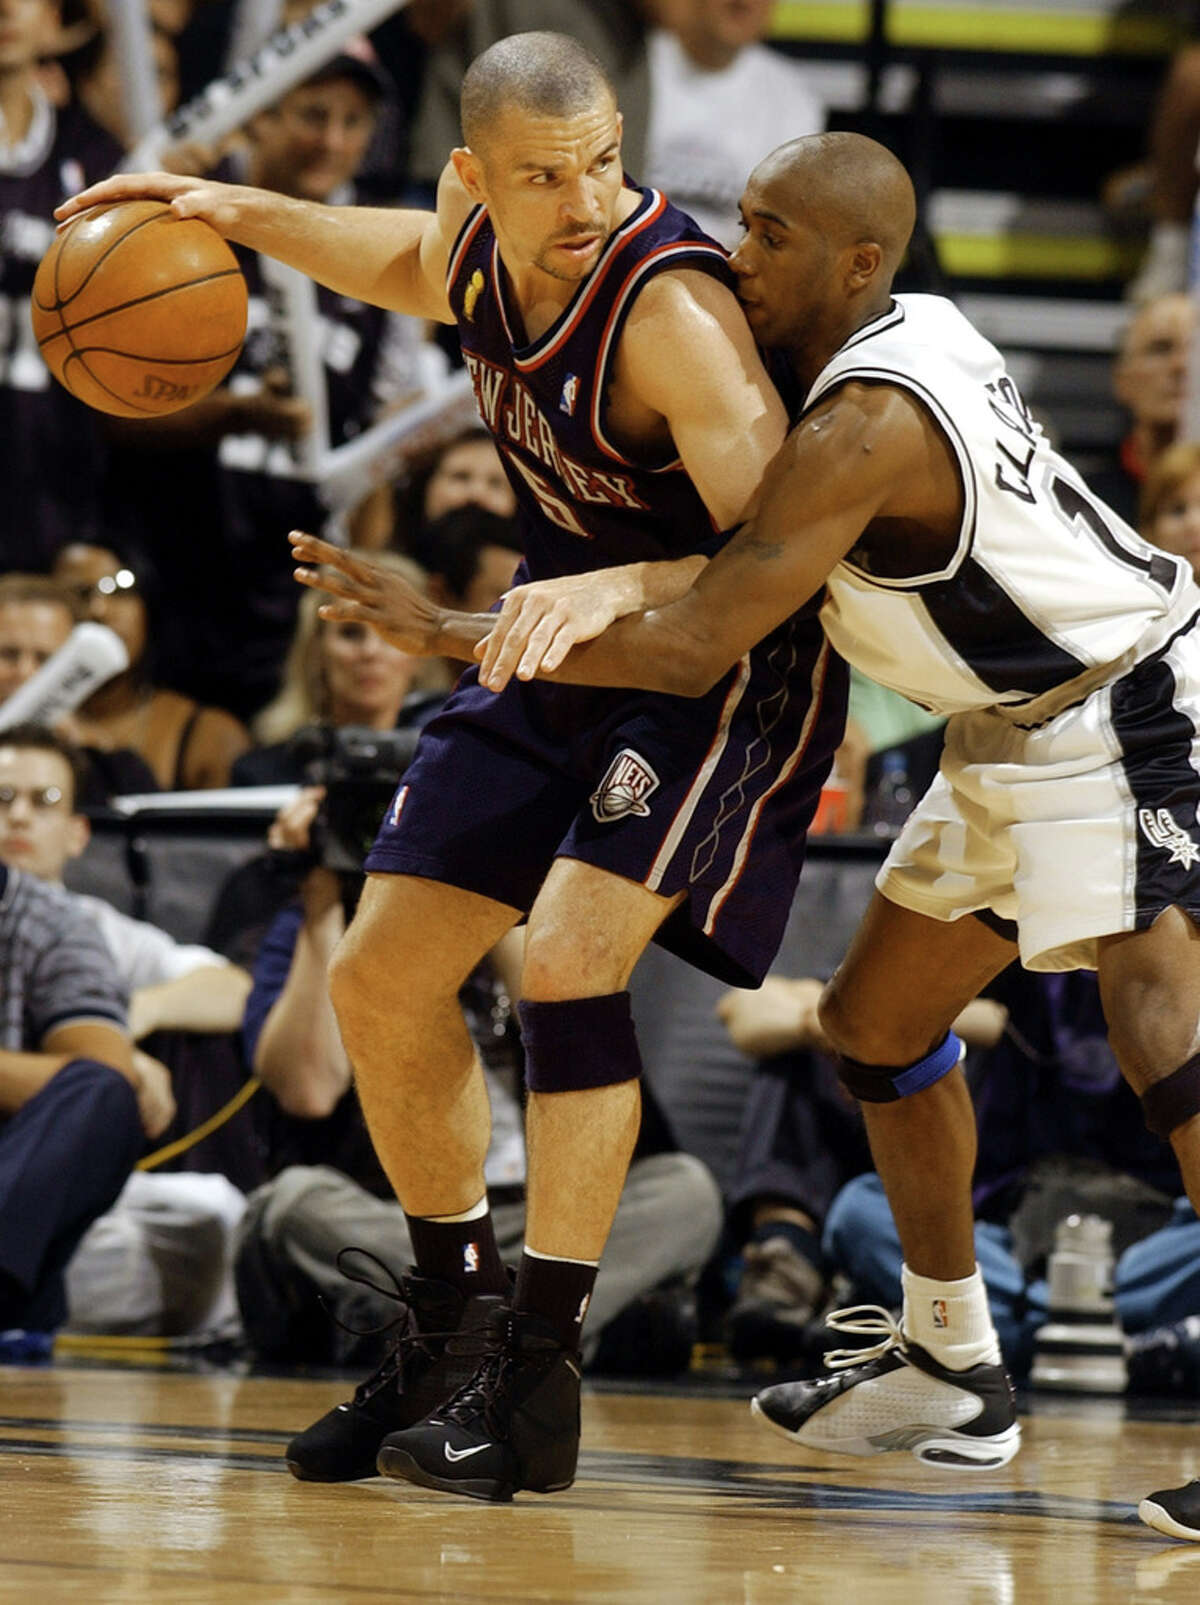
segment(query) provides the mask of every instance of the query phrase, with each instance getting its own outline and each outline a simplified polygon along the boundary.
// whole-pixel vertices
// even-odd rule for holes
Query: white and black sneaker
[[[1165,1535],[1182,1540],[1200,1541],[1200,1478],[1178,1488],[1154,1493],[1142,1500],[1138,1508],[1138,1515],[1143,1522]]]
[[[950,1469],[989,1469],[1007,1464],[1021,1447],[1012,1382],[1002,1364],[979,1364],[962,1371],[950,1371],[905,1335],[897,1321],[879,1306],[857,1306],[827,1314],[825,1323],[836,1331],[879,1338],[875,1344],[856,1349],[833,1350],[823,1357],[831,1374],[814,1379],[775,1385],[761,1391],[751,1402],[752,1413],[805,1448],[862,1456],[907,1449],[921,1462]]]

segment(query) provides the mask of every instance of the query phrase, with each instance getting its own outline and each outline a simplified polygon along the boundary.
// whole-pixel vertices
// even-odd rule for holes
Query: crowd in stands
[[[404,1217],[373,1154],[326,989],[325,968],[361,890],[361,875],[331,855],[331,766],[339,732],[416,734],[453,684],[452,665],[408,657],[359,624],[326,622],[292,579],[286,531],[306,527],[374,552],[441,603],[483,611],[507,590],[522,552],[513,496],[497,447],[451,400],[394,473],[349,506],[323,502],[309,449],[318,420],[293,385],[287,325],[269,266],[239,249],[251,296],[247,344],[227,384],[182,415],[134,424],[90,413],[51,381],[32,344],[25,304],[60,200],[114,168],[131,140],[103,0],[0,0],[0,1048],[0,1358],[45,1358],[59,1329],[232,1340],[273,1361],[374,1365],[409,1252]],[[742,180],[781,141],[825,127],[828,113],[801,64],[767,45],[770,1],[417,0],[259,114],[220,151],[175,150],[167,162],[322,202],[427,203],[458,130],[458,87],[467,62],[502,34],[551,26],[583,39],[611,72],[623,107],[626,165],[733,245]],[[594,1296],[586,1362],[609,1369],[686,1370],[696,1334],[722,1337],[742,1363],[817,1361],[831,1289],[896,1306],[901,1254],[855,1108],[840,1087],[815,1017],[821,977],[775,977],[759,993],[728,993],[716,1022],[744,1056],[748,1090],[737,1174],[723,1195],[708,1167],[680,1148],[652,1095]],[[981,1125],[977,1248],[1008,1362],[1022,1374],[1046,1311],[1047,1180],[1059,1214],[1083,1203],[1115,1221],[1117,1310],[1146,1353],[1140,1383],[1200,1389],[1200,1338],[1194,1373],[1179,1368],[1188,1317],[1200,1313],[1199,1233],[1168,1145],[1146,1134],[1106,1041],[1094,978],[1011,974],[961,1019]],[[1130,431],[1094,489],[1150,540],[1200,565],[1200,446],[1178,440],[1194,321],[1178,244],[1193,205],[1200,120],[1200,45],[1174,63],[1154,129],[1155,241],[1112,371]],[[63,887],[64,872],[88,847],[88,813],[130,794],[232,787],[300,787],[274,818],[259,856],[214,897],[211,945],[189,944]],[[313,308],[330,447],[344,446],[389,413],[446,392],[455,354],[415,322],[318,290]],[[937,767],[941,722],[856,675],[846,736],[831,785],[831,828],[889,836]],[[521,956],[507,941],[463,987],[461,1005],[487,1073],[494,1123],[486,1174],[499,1247],[515,1264],[524,1231],[520,1044],[513,1023]],[[222,69],[233,47],[237,14],[227,0],[150,0],[153,52],[164,114]],[[128,665],[48,727],[4,724],[3,704],[51,660],[85,619],[116,632]],[[188,1130],[183,1066],[214,1084],[262,1083],[238,1117],[238,1157],[160,1166],[163,1148]]]

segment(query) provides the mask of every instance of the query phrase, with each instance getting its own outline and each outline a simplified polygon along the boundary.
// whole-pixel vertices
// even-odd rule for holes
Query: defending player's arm
[[[74,196],[55,211],[61,223],[90,206],[146,198],[164,200],[181,217],[200,217],[231,241],[284,262],[343,295],[393,310],[448,323],[453,321],[444,285],[450,250],[472,204],[450,164],[439,182],[436,212],[352,206],[329,206],[246,186],[163,173],[114,175]]]
[[[946,531],[956,518],[960,492],[945,444],[932,420],[907,393],[884,385],[848,384],[808,415],[789,437],[765,479],[757,513],[710,562],[688,595],[664,608],[617,622],[603,637],[573,649],[559,670],[539,676],[563,682],[641,688],[689,696],[703,695],[741,656],[810,598],[870,525],[887,520]],[[516,666],[501,659],[490,684],[494,690]]]

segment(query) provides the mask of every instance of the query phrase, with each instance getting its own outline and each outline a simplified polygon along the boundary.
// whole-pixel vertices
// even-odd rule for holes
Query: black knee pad
[[[869,1064],[839,1055],[837,1066],[840,1079],[855,1098],[863,1102],[878,1103],[891,1102],[924,1090],[951,1072],[960,1062],[965,1053],[965,1046],[953,1031],[949,1031],[940,1044],[924,1057],[906,1066],[890,1066]]]
[[[586,998],[546,1002],[522,1001],[517,1005],[526,1064],[526,1083],[530,1091],[540,1093],[589,1090],[639,1078],[642,1069],[631,1012],[628,991]]]
[[[1167,1076],[1148,1087],[1141,1097],[1144,1118],[1149,1129],[1160,1137],[1168,1138],[1175,1129],[1200,1113],[1200,1054],[1197,1054]]]

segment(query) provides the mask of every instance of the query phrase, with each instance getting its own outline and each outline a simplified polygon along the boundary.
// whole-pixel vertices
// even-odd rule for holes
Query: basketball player
[[[828,1376],[764,1389],[753,1409],[802,1446],[865,1455],[898,1448],[945,1468],[1002,1466],[1018,1451],[1019,1427],[973,1251],[971,1193],[976,1128],[950,1021],[1016,955],[1032,970],[1097,969],[1113,1048],[1152,1129],[1171,1140],[1194,1206],[1200,1206],[1200,784],[1194,752],[1200,716],[1200,596],[1185,562],[1151,548],[1095,498],[1045,440],[996,352],[944,298],[890,294],[915,213],[909,176],[885,148],[852,133],[793,141],[756,167],[741,202],[746,235],[731,260],[748,321],[761,343],[785,349],[807,394],[806,410],[768,474],[758,511],[680,598],[567,653],[586,628],[554,585],[513,593],[495,621],[433,617],[347,571],[328,575],[329,615],[381,622],[412,650],[484,641],[482,681],[496,687],[533,674],[696,696],[824,582],[823,619],[832,643],[867,673],[949,718],[943,768],[883,865],[874,902],[821,1003],[820,1023],[841,1054],[841,1078],[859,1100],[905,1252],[903,1319],[846,1311],[830,1324],[879,1341],[828,1355]],[[1177,1537],[1200,1538],[1200,1481],[1142,1502],[1142,1519]],[[327,556],[302,539],[296,549],[306,565]]]
[[[514,684],[499,698],[481,689],[473,670],[426,732],[366,864],[371,877],[331,974],[334,1000],[373,1139],[408,1216],[419,1270],[405,1285],[416,1330],[385,1369],[288,1447],[297,1476],[332,1480],[384,1472],[490,1500],[570,1485],[579,1441],[577,1342],[638,1125],[640,1066],[625,984],[653,935],[714,973],[752,984],[764,974],[783,930],[802,856],[803,837],[845,713],[843,669],[824,644],[814,604],[799,608],[698,701]],[[787,423],[730,286],[725,254],[655,192],[628,185],[620,167],[620,118],[602,69],[573,39],[532,33],[499,41],[470,67],[462,91],[464,139],[440,182],[437,215],[315,207],[277,195],[163,176],[118,179],[80,195],[60,216],[98,201],[154,194],[355,297],[457,324],[481,412],[498,441],[519,505],[528,571],[601,596],[597,617],[656,603],[657,559],[713,551],[744,512]],[[463,979],[525,911],[530,911],[520,1011],[529,1085],[527,1246],[511,1301],[486,1211],[482,1167],[489,1132],[486,1095],[456,1000]],[[465,1336],[444,1352],[444,1333],[459,1326],[479,1335],[463,1389],[440,1409],[473,1340]],[[694,554],[682,562],[685,584],[705,562]]]

